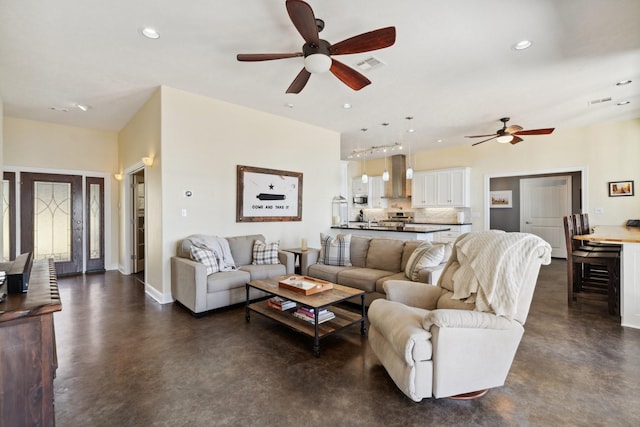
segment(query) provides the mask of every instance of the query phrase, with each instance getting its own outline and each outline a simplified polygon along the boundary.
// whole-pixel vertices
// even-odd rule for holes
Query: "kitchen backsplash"
[[[443,223],[445,224],[458,223],[458,213],[464,213],[464,223],[471,223],[471,208],[414,208],[394,207],[385,209],[363,209],[363,213],[366,221],[379,221],[388,218],[390,214],[394,214],[397,212],[404,212],[413,213],[415,223]],[[350,221],[359,221],[359,209],[352,208]]]

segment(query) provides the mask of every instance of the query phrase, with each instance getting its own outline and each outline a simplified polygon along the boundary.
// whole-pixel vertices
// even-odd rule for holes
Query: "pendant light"
[[[388,182],[389,180],[389,172],[387,168],[387,156],[386,154],[387,150],[385,147],[383,150],[384,155],[385,167],[384,171],[382,175],[382,179],[384,182]],[[386,127],[390,124],[385,122],[381,124]]]
[[[361,179],[364,184],[368,183],[368,176],[366,173],[366,149],[363,154],[364,154],[363,161],[363,173]],[[366,132],[367,130],[367,128],[362,128],[361,130],[362,132]]]
[[[406,171],[406,179],[413,179],[413,174],[414,172],[412,167],[411,166],[411,143],[409,143],[409,148],[408,163]],[[414,130],[410,125],[410,120],[414,119],[410,116],[407,116],[406,119],[408,121],[409,125],[407,130],[408,134],[414,132]]]

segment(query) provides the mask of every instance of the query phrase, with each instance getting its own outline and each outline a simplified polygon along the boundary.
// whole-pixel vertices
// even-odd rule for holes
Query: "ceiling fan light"
[[[508,143],[512,141],[513,140],[513,136],[510,134],[506,134],[508,135],[502,135],[496,138],[497,142],[502,143]]]
[[[304,60],[304,65],[306,70],[311,73],[322,73],[327,72],[331,68],[332,62],[331,58],[324,54],[319,54],[317,53],[306,56]]]

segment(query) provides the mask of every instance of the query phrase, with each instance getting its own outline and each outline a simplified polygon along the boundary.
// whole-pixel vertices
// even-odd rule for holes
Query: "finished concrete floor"
[[[640,330],[621,327],[617,317],[608,315],[604,302],[582,302],[567,308],[565,260],[553,260],[551,265],[542,267],[522,342],[504,386],[490,390],[485,397],[471,401],[425,399],[418,404],[403,395],[392,382],[356,326],[321,341],[321,358],[313,357],[311,340],[256,314],[246,323],[242,306],[222,310],[197,319],[177,304],[160,305],[144,293],[143,286],[133,277],[114,272],[59,279],[63,310],[54,314],[59,366],[54,384],[56,425],[64,426],[400,426],[640,426]]]

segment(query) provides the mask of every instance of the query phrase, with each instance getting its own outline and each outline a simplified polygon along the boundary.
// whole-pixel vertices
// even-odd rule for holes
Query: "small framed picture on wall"
[[[490,191],[490,208],[512,208],[512,190],[506,190],[504,191]]]
[[[617,181],[608,183],[609,193],[609,197],[628,196],[634,196],[634,181],[630,180],[626,181]]]

